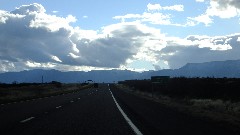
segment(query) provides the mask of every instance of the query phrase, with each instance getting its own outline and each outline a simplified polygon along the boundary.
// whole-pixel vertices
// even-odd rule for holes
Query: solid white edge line
[[[35,118],[36,117],[30,117],[24,120],[20,121],[20,123],[24,123],[31,120]]]
[[[113,95],[110,89],[109,90],[116,105],[119,110],[127,122],[135,133],[137,135],[143,135],[140,131],[133,123],[124,112],[121,108],[120,106]]]

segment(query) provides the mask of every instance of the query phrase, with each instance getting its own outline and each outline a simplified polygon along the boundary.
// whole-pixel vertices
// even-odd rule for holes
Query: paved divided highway
[[[13,134],[30,135],[49,135],[47,134],[56,135],[111,135],[136,135],[134,134],[154,135],[195,134],[204,135],[213,134],[226,134],[230,135],[235,134],[239,134],[237,131],[231,130],[218,123],[211,122],[207,122],[203,120],[186,115],[164,107],[157,103],[143,99],[127,93],[120,91],[112,85],[108,86],[107,84],[102,84],[97,88],[92,88],[69,94],[62,95],[15,103],[2,105],[0,107],[0,134],[3,135]]]

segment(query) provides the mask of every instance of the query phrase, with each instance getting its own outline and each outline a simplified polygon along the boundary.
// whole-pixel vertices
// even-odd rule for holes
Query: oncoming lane
[[[102,85],[99,85],[99,88],[93,88],[75,93],[58,96],[41,100],[37,100],[29,102],[23,103],[19,103],[12,105],[1,107],[1,112],[11,121],[5,120],[0,122],[3,125],[8,125],[6,126],[1,126],[0,132],[7,134],[23,134],[27,135],[34,134],[38,135],[47,134],[56,134],[61,135],[82,134],[88,135],[101,134],[110,134],[135,135],[131,128],[127,123],[117,108],[115,103],[110,93],[106,84]],[[5,119],[2,114],[1,118]],[[17,112],[19,110],[18,114],[12,112]]]

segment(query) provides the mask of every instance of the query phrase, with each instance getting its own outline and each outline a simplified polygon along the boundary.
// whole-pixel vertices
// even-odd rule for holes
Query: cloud
[[[23,5],[17,8],[13,11],[12,10],[11,14],[16,14],[25,15],[35,13],[44,13],[46,12],[45,8],[40,4],[35,3],[28,5]]]
[[[122,16],[115,16],[114,19],[121,19],[123,23],[124,22],[125,22],[126,19],[136,19],[137,21],[144,22],[148,22],[152,24],[170,25],[172,24],[170,20],[171,19],[170,15],[168,15],[160,13],[149,13],[145,12],[142,14],[129,14]]]
[[[225,0],[212,0],[210,3],[210,8],[209,6],[206,12],[207,15],[212,16],[216,16],[222,18],[228,18],[237,17],[235,16],[239,15],[239,10],[236,4],[231,3],[235,1],[228,0],[228,2]]]
[[[56,13],[55,14],[60,12],[58,11],[52,11],[52,13]]]
[[[180,11],[184,11],[184,6],[182,5],[178,5],[168,6],[164,6],[164,7],[159,4],[153,4],[149,3],[147,6],[147,10],[150,11],[154,11],[167,10]]]
[[[84,38],[80,40],[79,39],[76,43],[80,52],[79,51],[80,56],[78,60],[80,62],[86,63],[84,64],[88,66],[92,66],[101,67],[99,66],[117,68],[121,66],[122,65],[126,64],[127,59],[132,58],[137,54],[146,41],[147,40],[155,34],[157,35],[160,31],[153,31],[156,29],[151,28],[139,23],[135,22],[131,22],[127,23],[120,23],[107,26],[102,29],[102,34],[99,38],[91,40],[87,40]],[[89,53],[92,52],[91,54]]]
[[[62,60],[61,60],[56,56],[52,56],[51,58],[57,62],[62,62]]]
[[[237,41],[240,36],[240,34],[232,34],[234,35],[220,36],[213,37],[205,36],[199,36],[195,35],[186,37],[188,38],[182,39],[186,43],[182,42],[182,43],[175,39],[168,39],[168,44],[165,48],[158,52],[155,52],[160,54],[158,59],[163,59],[164,61],[168,61],[170,68],[179,68],[183,66],[188,63],[199,63],[203,62],[216,61],[231,60],[240,59],[239,53],[238,50],[240,49],[239,42]]]
[[[240,0],[210,0],[209,5],[206,11],[202,14],[196,17],[188,17],[188,23],[190,23],[196,25],[202,23],[206,25],[206,26],[210,26],[213,22],[214,24],[213,17],[218,17],[222,19],[229,19],[234,17],[238,17],[240,14]]]
[[[65,18],[46,14],[46,11],[42,5],[34,3],[29,5],[20,6],[20,7],[11,12],[3,11],[0,12],[0,32],[0,61],[6,63],[7,60],[12,65],[20,65],[25,68],[23,63],[26,63],[26,61],[30,61],[33,63],[61,63],[66,64],[70,58],[68,53],[73,53],[77,52],[76,46],[69,38],[72,34],[74,28],[68,24],[76,21],[75,16],[69,15]],[[10,66],[5,64],[7,68]]]
[[[206,0],[196,0],[196,2],[204,2]]]
[[[154,37],[154,34],[159,35],[160,31],[159,31],[137,22],[121,23],[106,26],[97,32],[92,30],[83,30],[78,27],[73,27],[69,24],[76,22],[76,18],[69,14],[66,18],[53,15],[46,14],[46,11],[42,5],[34,3],[29,5],[20,6],[20,7],[11,12],[1,11],[0,17],[2,21],[0,23],[0,60],[2,63],[11,63],[10,65],[4,64],[4,67],[14,67],[19,66],[23,69],[42,67],[43,68],[50,68],[59,66],[72,69],[71,67],[76,67],[73,69],[78,69],[82,67],[114,68],[118,68],[126,64],[127,59],[132,59],[137,54],[139,50],[149,38]],[[14,68],[9,68],[7,69],[11,70]]]
[[[115,19],[136,19],[135,21],[129,22],[122,22],[105,26],[98,30],[84,30],[79,27],[74,27],[70,25],[78,20],[72,14],[65,17],[61,17],[47,14],[46,11],[42,5],[34,3],[34,4],[21,6],[10,12],[0,10],[0,72],[11,71],[16,71],[37,68],[54,68],[60,70],[80,70],[103,69],[116,69],[128,67],[133,61],[145,61],[153,64],[156,69],[168,67],[173,68],[178,68],[189,62],[204,62],[214,60],[218,60],[239,59],[239,44],[240,34],[236,34],[223,36],[214,37],[194,35],[184,38],[172,37],[168,37],[157,28],[151,27],[143,22],[148,22],[154,24],[174,24],[170,22],[171,16],[163,13],[153,11],[140,14],[128,14],[124,16],[115,17]]]
[[[192,17],[194,18],[191,17],[188,17],[187,20],[187,25],[190,26],[194,26],[201,23],[205,24],[205,26],[211,26],[209,25],[213,23],[213,19],[208,15],[207,14],[203,14],[196,17]]]
[[[159,4],[150,4],[150,2],[147,6],[147,11],[142,13],[143,14],[128,14],[120,16],[116,16],[112,18],[115,19],[120,19],[122,23],[123,22],[127,22],[128,20],[133,21],[133,20],[138,22],[154,24],[159,25],[165,25],[180,26],[184,26],[181,24],[173,23],[172,20],[172,15],[169,13],[162,13],[161,10],[167,10],[180,11],[184,11],[184,7],[183,5],[179,5],[167,6],[163,7]]]
[[[81,18],[87,19],[85,18],[87,18],[89,17],[85,15]]]
[[[218,3],[219,7],[224,8],[228,8],[230,6],[234,7],[238,9],[240,9],[240,0],[211,0]]]

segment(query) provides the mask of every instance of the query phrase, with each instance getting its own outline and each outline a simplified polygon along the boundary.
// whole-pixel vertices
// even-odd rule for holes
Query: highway
[[[224,124],[207,121],[187,115],[165,107],[158,103],[152,101],[137,97],[119,90],[112,85],[102,84],[97,88],[92,88],[68,94],[20,102],[8,104],[0,105],[0,134],[3,135],[13,134],[30,135],[104,135],[133,135],[137,134],[152,135],[172,135],[176,134],[193,135],[206,135],[225,134],[230,135],[239,134],[239,132],[225,126]]]

